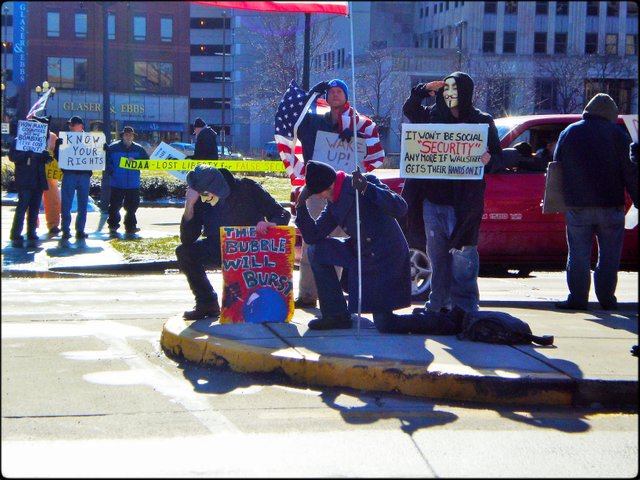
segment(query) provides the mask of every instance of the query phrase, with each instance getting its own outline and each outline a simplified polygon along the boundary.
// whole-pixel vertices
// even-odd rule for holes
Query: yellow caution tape
[[[254,160],[180,160],[168,159],[130,160],[126,157],[121,157],[120,162],[120,167],[125,169],[148,170],[175,170],[188,171],[193,169],[196,165],[201,164],[211,165],[216,168],[224,168],[232,171],[255,172],[285,172],[285,165],[280,161]]]

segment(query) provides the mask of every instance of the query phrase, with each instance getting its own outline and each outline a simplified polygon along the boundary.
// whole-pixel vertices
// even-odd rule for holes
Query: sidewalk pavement
[[[453,336],[393,335],[378,333],[367,314],[349,330],[309,331],[306,324],[320,312],[316,309],[295,310],[291,323],[225,324],[210,319],[192,322],[183,320],[179,315],[168,319],[161,332],[161,344],[167,356],[179,360],[229,367],[238,372],[273,372],[283,374],[295,383],[353,388],[362,390],[392,392],[433,399],[504,404],[572,406],[596,406],[610,408],[638,408],[638,359],[630,354],[631,346],[638,344],[638,272],[621,272],[618,290],[620,310],[612,312],[602,310],[593,300],[587,313],[554,310],[553,301],[566,295],[563,273],[540,273],[518,282],[517,292],[511,284],[505,288],[504,279],[480,278],[483,310],[505,311],[527,322],[535,335],[554,334],[555,344],[548,347],[529,345],[510,346],[462,341]],[[94,231],[100,220],[99,212],[89,212],[86,231],[90,234],[84,246],[71,241],[70,247],[62,248],[57,239],[47,240],[44,215],[40,216],[40,248],[17,249],[10,247],[9,234],[14,208],[3,200],[2,213],[2,276],[33,275],[44,276],[75,272],[82,273],[136,271],[160,271],[175,267],[175,262],[126,264],[107,240],[106,228],[101,232]],[[143,238],[171,236],[178,233],[182,209],[141,207],[137,215]],[[222,282],[220,271],[208,273],[213,285],[219,292]],[[416,304],[395,313],[410,313]],[[294,286],[298,277],[294,271]]]

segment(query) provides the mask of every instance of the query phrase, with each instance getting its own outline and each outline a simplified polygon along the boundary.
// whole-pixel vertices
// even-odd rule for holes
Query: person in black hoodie
[[[218,157],[217,135],[215,131],[200,118],[197,118],[194,123],[194,133],[196,138],[194,154],[188,158],[199,160],[218,160],[219,156]]]
[[[409,207],[406,222],[408,239],[411,246],[420,240],[425,243],[432,270],[430,298],[422,310],[435,312],[448,311],[456,307],[466,311],[478,310],[479,294],[477,280],[479,269],[479,258],[477,248],[480,224],[484,209],[485,180],[409,179],[405,183],[402,194]],[[433,123],[444,124],[463,123],[474,124],[485,123],[489,125],[488,138],[488,150],[482,157],[486,172],[499,170],[502,166],[502,152],[497,131],[492,116],[472,106],[474,83],[470,76],[462,72],[454,72],[440,81],[416,85],[403,106],[403,113],[411,123]],[[427,107],[422,105],[422,101],[429,96],[436,96],[435,104]],[[427,238],[421,238],[423,231]]]
[[[562,187],[566,208],[565,214],[568,246],[567,271],[567,282],[570,293],[566,301],[555,303],[556,308],[567,310],[587,310],[591,276],[590,270],[593,239],[595,234],[598,246],[598,261],[593,273],[596,297],[604,310],[617,310],[617,300],[615,296],[617,276],[623,245],[625,216],[625,188],[636,208],[638,203],[638,187],[637,166],[632,163],[629,157],[629,147],[631,140],[624,129],[616,125],[618,108],[614,100],[607,94],[598,93],[588,102],[583,112],[583,120],[570,125],[559,136],[554,158],[562,167]]]
[[[259,184],[252,179],[235,177],[226,169],[219,169],[206,165],[198,165],[188,173],[186,179],[188,186],[185,199],[185,208],[180,227],[180,244],[176,249],[178,267],[186,276],[190,287],[195,297],[196,304],[192,310],[184,312],[183,317],[189,321],[218,316],[220,312],[218,297],[207,277],[206,267],[219,267],[221,263],[220,226],[256,226],[256,231],[261,234],[266,233],[272,226],[288,224],[291,214],[286,210]]]

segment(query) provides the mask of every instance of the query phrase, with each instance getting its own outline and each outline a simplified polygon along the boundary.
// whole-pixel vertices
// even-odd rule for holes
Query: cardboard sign
[[[272,227],[266,235],[257,234],[255,226],[245,227],[230,226],[220,228],[221,242],[223,289],[220,323],[235,323],[290,322],[294,312],[293,287],[293,275],[295,232],[294,227],[284,226]]]
[[[48,125],[43,123],[22,120],[18,122],[18,130],[16,142],[16,150],[21,151],[31,151],[36,153],[40,153],[47,149]]]
[[[330,165],[336,170],[342,170],[350,173],[355,170],[356,165],[356,161],[354,149],[354,138],[349,142],[340,140],[338,133],[319,131],[316,134],[316,138],[312,160],[321,162]],[[365,139],[358,138],[357,143],[358,147],[357,156],[358,165],[362,165],[364,159],[367,151]]]
[[[487,151],[488,124],[402,124],[402,135],[400,165],[400,176],[404,178],[458,179],[465,180],[482,179],[484,172],[484,166],[480,157]]]
[[[621,115],[627,128],[629,132],[633,142],[638,142],[638,115]]]
[[[62,180],[63,174],[58,164],[57,159],[54,159],[53,161],[45,165],[46,176],[48,180]]]
[[[76,170],[104,170],[106,154],[104,150],[105,136],[103,132],[60,132],[60,137],[63,142],[59,148],[58,163],[61,169]]]
[[[178,160],[182,160],[186,158],[186,155],[182,152],[164,142],[161,142],[152,153],[151,156],[152,159],[160,159],[165,160],[169,159]],[[186,175],[188,172],[188,170],[169,170],[169,173],[180,180],[186,182]]]

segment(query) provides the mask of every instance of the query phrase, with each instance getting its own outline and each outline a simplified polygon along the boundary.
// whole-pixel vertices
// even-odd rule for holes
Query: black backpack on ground
[[[507,313],[495,311],[477,311],[473,312],[466,312],[463,319],[461,332],[457,334],[457,338],[462,340],[466,339],[479,342],[503,344],[511,345],[535,343],[543,346],[553,345],[554,340],[554,336],[539,336],[533,335],[531,329],[527,323]]]

